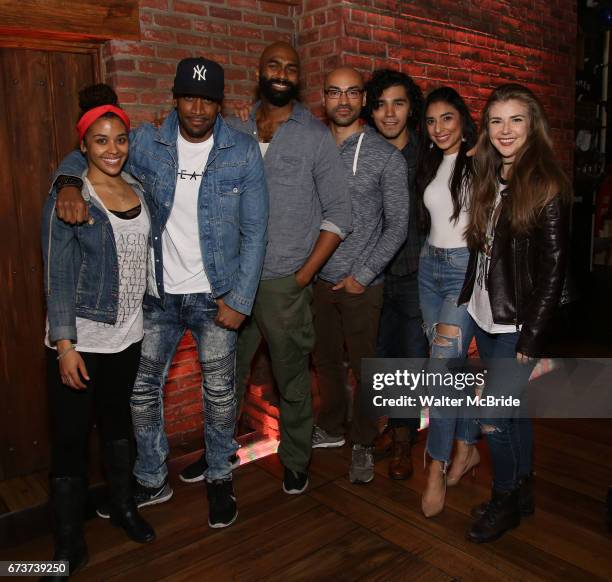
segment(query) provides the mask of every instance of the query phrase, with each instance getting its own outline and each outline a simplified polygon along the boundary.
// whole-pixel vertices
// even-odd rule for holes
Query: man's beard
[[[281,107],[286,105],[291,101],[298,98],[299,94],[299,89],[298,85],[286,80],[282,80],[277,78],[267,78],[261,75],[259,79],[259,86],[260,94],[269,102],[275,106]],[[271,85],[278,84],[286,86],[288,90],[282,91],[278,91]]]

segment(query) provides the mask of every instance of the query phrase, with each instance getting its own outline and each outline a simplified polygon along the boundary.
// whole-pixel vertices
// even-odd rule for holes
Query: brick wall
[[[234,100],[248,101],[254,96],[255,73],[259,55],[265,46],[275,40],[294,41],[294,8],[290,1],[228,0],[205,1],[201,0],[140,0],[141,42],[117,41],[106,43],[103,54],[109,82],[116,88],[121,101],[136,123],[159,118],[171,109],[171,90],[177,61],[183,58],[202,55],[217,61],[225,67],[227,104],[231,105]]]
[[[140,0],[141,42],[112,41],[105,45],[103,54],[109,81],[116,89],[122,102],[136,123],[162,117],[171,109],[171,88],[177,59],[201,54],[219,61],[225,67],[227,104],[248,101],[254,94],[256,68],[261,50],[272,41],[285,40],[296,45],[302,60],[303,100],[316,114],[321,115],[321,90],[325,72],[346,63],[367,73],[378,67],[390,66],[411,74],[425,90],[446,83],[458,89],[477,116],[491,88],[507,80],[528,84],[543,100],[549,114],[559,156],[571,171],[573,140],[576,0],[354,0]],[[171,369],[166,391],[166,421],[171,440],[178,441],[201,435],[201,413],[200,378],[194,343],[188,335],[182,342]],[[271,386],[258,381],[248,398],[248,412],[254,425],[272,435],[278,430]]]
[[[308,86],[304,96],[309,105],[320,111],[320,81],[323,72],[336,63],[350,64],[366,73],[384,66],[404,71],[414,77],[425,90],[445,84],[457,89],[478,116],[490,89],[504,82],[518,82],[529,86],[543,101],[550,119],[558,152],[567,170],[571,171],[573,144],[575,50],[577,11],[575,0],[399,0],[305,0],[298,10],[298,41]]]

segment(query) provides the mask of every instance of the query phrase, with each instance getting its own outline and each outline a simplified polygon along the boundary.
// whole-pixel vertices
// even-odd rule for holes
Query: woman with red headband
[[[140,184],[121,170],[128,156],[129,117],[117,105],[117,96],[108,85],[94,85],[81,91],[79,98],[82,114],[77,126],[81,150],[89,165],[83,176],[83,198],[89,202],[89,222],[70,226],[57,218],[53,198],[49,198],[43,213],[42,238],[45,267],[45,291],[47,302],[47,375],[52,436],[51,501],[54,516],[55,560],[69,561],[71,574],[88,561],[87,550],[83,534],[83,516],[87,491],[87,455],[91,413],[94,412],[101,438],[109,489],[111,523],[123,528],[131,539],[141,543],[151,542],[155,536],[153,529],[139,514],[132,496],[130,442],[132,435],[129,399],[139,363],[143,328],[142,301],[145,293],[150,219]]]

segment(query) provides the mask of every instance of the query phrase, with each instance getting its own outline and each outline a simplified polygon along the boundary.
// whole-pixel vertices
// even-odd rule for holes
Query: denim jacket
[[[227,305],[246,315],[250,314],[259,282],[265,252],[268,215],[268,194],[261,155],[256,141],[251,137],[229,127],[219,115],[213,128],[214,142],[200,185],[198,207],[199,243],[205,270],[214,297],[223,296]],[[146,292],[164,302],[163,278],[162,234],[171,211],[174,199],[178,167],[178,155],[176,143],[178,132],[178,116],[174,110],[158,130],[147,123],[130,132],[130,150],[125,169],[142,183],[151,214],[152,229],[149,278]],[[84,164],[83,157],[76,151],[62,161],[55,175],[80,175]]]
[[[76,316],[104,323],[113,324],[117,321],[118,307],[119,277],[117,255],[114,233],[106,212],[90,194],[85,183],[82,189],[83,198],[89,201],[90,221],[79,225],[70,225],[58,219],[55,210],[55,198],[48,198],[43,210],[42,227],[42,240],[44,267],[44,277],[49,327],[49,341],[55,342],[62,338],[77,341]],[[121,173],[124,180],[129,183],[140,198],[143,210],[150,216],[141,185],[127,173]]]

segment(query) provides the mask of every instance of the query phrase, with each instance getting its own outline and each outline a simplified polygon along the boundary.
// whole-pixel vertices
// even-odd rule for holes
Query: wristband
[[[60,175],[55,181],[55,186],[58,192],[64,187],[71,186],[81,189],[83,185],[83,181],[79,178],[74,176]]]
[[[71,346],[65,349],[65,350],[58,354],[57,359],[58,360],[59,360],[69,352],[75,350],[76,348],[76,344],[71,344]]]

